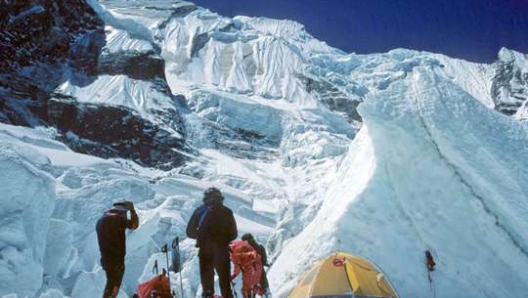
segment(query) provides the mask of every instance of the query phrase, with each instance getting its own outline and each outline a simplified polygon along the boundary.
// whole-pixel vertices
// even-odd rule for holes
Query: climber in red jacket
[[[262,296],[265,292],[259,285],[261,279],[263,268],[261,257],[253,247],[247,242],[242,240],[238,240],[230,244],[231,255],[231,259],[235,267],[234,272],[231,278],[233,280],[242,272],[243,276],[242,277],[243,281],[242,292],[244,298],[252,298],[256,295]]]

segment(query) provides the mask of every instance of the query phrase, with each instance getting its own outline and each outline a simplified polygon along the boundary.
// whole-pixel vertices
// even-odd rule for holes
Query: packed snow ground
[[[360,55],[343,53],[313,38],[296,22],[244,17],[226,18],[183,1],[174,7],[158,0],[150,10],[143,1],[88,1],[106,22],[106,44],[103,50],[108,53],[157,53],[165,62],[165,81],[174,95],[185,95],[186,107],[182,110],[191,160],[183,167],[169,172],[147,169],[125,160],[106,160],[76,153],[54,139],[54,130],[21,128],[0,124],[0,170],[2,197],[0,236],[0,294],[47,298],[100,296],[104,284],[94,227],[103,210],[119,199],[135,201],[141,221],[140,229],[128,235],[127,269],[120,298],[130,296],[138,283],[152,277],[151,268],[155,260],[166,263],[158,248],[176,236],[184,237],[185,224],[193,209],[198,206],[204,189],[215,184],[227,195],[227,205],[235,211],[240,233],[251,232],[267,243],[269,253],[276,259],[269,275],[275,297],[285,297],[306,268],[327,254],[339,249],[361,255],[377,263],[387,274],[402,297],[431,297],[422,251],[430,248],[440,265],[434,275],[437,297],[479,297],[524,296],[528,276],[522,273],[527,264],[528,192],[528,138],[526,125],[491,110],[495,104],[490,92],[495,66],[468,62],[435,54],[397,49],[384,54]],[[135,79],[122,75],[105,75],[82,87],[67,80],[56,90],[81,102],[128,107],[150,121],[171,127],[169,110],[182,109],[152,81]],[[191,240],[182,241],[184,261],[183,278],[185,297],[200,296],[196,251]],[[513,56],[517,69],[526,69],[524,55],[503,49],[500,57]],[[363,102],[359,110],[364,126],[355,118],[349,102]],[[513,90],[524,90],[516,80]],[[20,279],[27,280],[27,286],[19,287]],[[523,109],[514,117],[523,120]]]

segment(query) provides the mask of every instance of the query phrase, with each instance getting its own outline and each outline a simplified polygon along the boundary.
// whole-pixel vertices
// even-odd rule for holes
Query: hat
[[[245,241],[251,242],[255,242],[255,240],[252,234],[251,233],[247,233],[243,235],[241,239]]]
[[[204,201],[211,199],[219,199],[223,202],[224,198],[220,190],[214,187],[210,187],[204,191]]]

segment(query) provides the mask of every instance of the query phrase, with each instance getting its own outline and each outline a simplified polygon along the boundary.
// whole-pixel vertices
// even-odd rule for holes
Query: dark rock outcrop
[[[45,123],[45,111],[48,94],[59,85],[65,72],[73,73],[73,79],[82,82],[90,81],[90,76],[94,75],[96,71],[94,64],[104,43],[104,23],[87,3],[81,0],[64,1],[36,0],[22,0],[18,1],[2,1],[0,11],[0,101],[3,107],[0,111],[2,121],[18,125],[35,125]]]
[[[497,66],[495,76],[493,79],[491,90],[491,95],[495,105],[495,110],[507,115],[515,115],[518,111],[528,99],[528,71],[517,66],[517,61],[512,53],[511,57],[504,57],[495,63]],[[503,51],[502,56],[508,56],[507,51]]]
[[[313,92],[317,94],[321,103],[331,110],[333,111],[342,113],[349,122],[362,122],[362,119],[357,110],[357,108],[363,100],[362,96],[351,97],[341,91],[328,81],[314,79],[302,76],[298,77],[303,83],[308,92]]]
[[[86,2],[82,0],[60,0],[56,1],[48,0],[27,0],[7,1],[3,0],[1,4],[0,15],[0,72],[7,72],[15,70],[18,68],[30,66],[36,62],[48,64],[53,64],[64,62],[72,48],[79,38],[94,31],[102,30],[103,22]]]
[[[184,147],[184,140],[144,119],[134,111],[124,107],[116,107],[79,103],[73,98],[54,93],[48,102],[48,123],[58,128],[61,133],[63,141],[76,151],[106,158],[121,157],[133,160],[141,164],[168,170],[183,164],[185,158],[178,150]]]
[[[203,33],[201,34],[195,35],[192,40],[191,55],[191,57],[193,57],[206,45],[210,38],[209,34],[207,33]]]
[[[110,53],[104,53],[99,56],[97,69],[99,74],[117,75],[122,74],[126,75],[131,78],[139,80],[150,80],[156,78],[165,78],[164,70],[165,68],[165,64],[163,58],[153,52],[122,51],[124,52]]]

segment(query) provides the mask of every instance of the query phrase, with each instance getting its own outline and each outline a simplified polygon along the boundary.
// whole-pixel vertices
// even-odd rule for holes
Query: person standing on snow
[[[260,282],[262,278],[263,269],[261,256],[257,252],[249,243],[243,240],[235,241],[230,244],[231,259],[235,267],[233,274],[231,277],[232,280],[236,279],[239,274],[242,273],[242,285],[241,292],[244,298],[255,298],[257,294],[262,297],[265,293],[260,286]]]
[[[230,280],[230,272],[231,270],[228,244],[235,239],[238,235],[236,222],[232,211],[223,205],[224,198],[220,191],[213,187],[208,189],[204,193],[203,204],[195,210],[189,221],[186,231],[188,237],[196,240],[196,245],[199,249],[199,257],[200,275],[204,298],[210,298],[214,296],[214,270],[218,273],[221,292],[223,298],[233,298]]]
[[[107,282],[104,291],[103,298],[114,298],[118,295],[122,280],[125,268],[126,242],[126,229],[136,230],[139,225],[139,219],[132,202],[119,202],[114,204],[112,208],[106,211],[97,223],[96,228],[101,256],[101,264],[106,273]],[[130,211],[130,219],[127,218],[127,211]]]
[[[262,266],[270,267],[269,266],[268,262],[265,247],[257,243],[252,234],[248,233],[243,235],[241,239],[245,241],[254,248],[259,255],[260,255],[261,259]],[[265,294],[264,296],[268,297],[269,298],[271,296],[269,292],[269,285],[266,274],[266,273],[263,267],[261,277],[259,284],[260,287]]]

